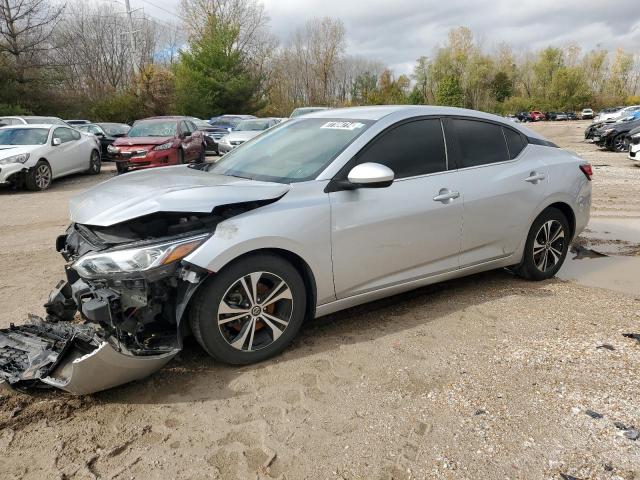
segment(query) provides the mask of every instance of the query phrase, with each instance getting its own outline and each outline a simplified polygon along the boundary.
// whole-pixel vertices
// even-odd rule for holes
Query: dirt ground
[[[640,342],[621,334],[640,331],[640,288],[637,283],[640,242],[640,171],[622,154],[602,152],[582,140],[583,122],[542,123],[532,126],[553,141],[584,156],[595,166],[593,221],[578,243],[614,256],[570,261],[562,278],[540,283],[522,281],[501,270],[425,288],[311,322],[285,354],[263,364],[238,368],[216,364],[192,341],[170,365],[146,380],[94,395],[77,398],[58,391],[23,393],[0,392],[0,478],[239,479],[572,479],[640,479],[640,439],[635,440],[634,426],[640,429]],[[67,198],[114,173],[109,169],[98,177],[79,176],[56,182],[50,191],[36,194],[1,190],[0,327],[25,321],[28,312],[42,314],[48,292],[62,276],[63,259],[53,250],[54,239],[67,225]]]

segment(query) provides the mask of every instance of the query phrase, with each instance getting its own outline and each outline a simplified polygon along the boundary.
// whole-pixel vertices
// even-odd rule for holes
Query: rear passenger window
[[[395,178],[404,178],[443,171],[447,169],[444,141],[440,119],[425,119],[402,124],[384,133],[369,144],[364,152],[360,157],[358,163],[372,162],[382,164],[392,169],[395,174]]]
[[[510,158],[513,159],[518,156],[525,146],[525,142],[521,134],[512,130],[508,128],[503,127],[503,131],[506,139],[509,152]]]
[[[459,168],[471,167],[505,161],[509,159],[509,154],[501,126],[481,121],[461,119],[452,119],[452,124],[457,136],[460,153],[460,160],[461,164]]]

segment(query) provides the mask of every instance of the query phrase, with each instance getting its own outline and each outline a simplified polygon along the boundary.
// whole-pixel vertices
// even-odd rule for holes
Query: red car
[[[531,111],[530,114],[532,121],[538,121],[545,120],[546,118],[545,114],[539,111]]]
[[[193,162],[200,163],[205,161],[205,141],[203,134],[188,117],[153,117],[137,121],[125,136],[117,139],[108,149],[116,162],[118,172],[122,173],[132,170],[142,169]]]

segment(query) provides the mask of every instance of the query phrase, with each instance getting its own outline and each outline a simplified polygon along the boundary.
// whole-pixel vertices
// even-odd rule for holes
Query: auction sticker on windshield
[[[350,130],[354,130],[366,126],[362,123],[357,122],[335,121],[331,121],[333,122],[328,122],[321,126],[322,129],[329,129]]]

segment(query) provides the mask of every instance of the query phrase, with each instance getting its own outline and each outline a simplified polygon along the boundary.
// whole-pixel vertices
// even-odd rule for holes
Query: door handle
[[[451,190],[444,188],[439,190],[439,194],[432,198],[434,199],[432,200],[444,203],[450,203],[451,200],[459,198],[460,194],[459,192]]]
[[[544,174],[535,172],[533,170],[525,180],[526,181],[530,183],[536,184],[540,181],[545,179],[546,177]]]

